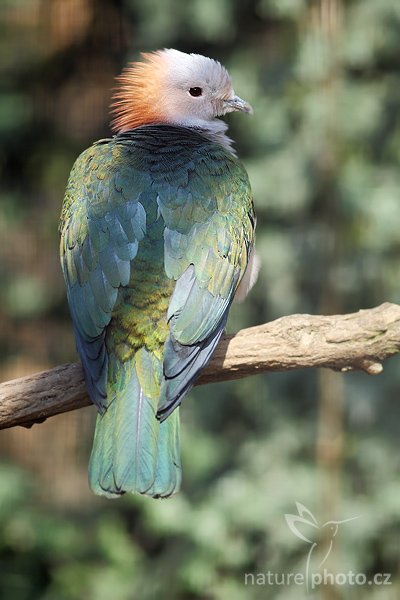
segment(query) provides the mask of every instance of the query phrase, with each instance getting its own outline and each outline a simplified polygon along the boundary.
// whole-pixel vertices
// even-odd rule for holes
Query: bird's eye
[[[191,87],[189,90],[189,94],[194,97],[198,97],[202,95],[202,88],[198,87]]]

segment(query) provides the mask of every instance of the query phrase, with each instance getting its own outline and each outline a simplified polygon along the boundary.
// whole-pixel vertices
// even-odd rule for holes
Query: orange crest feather
[[[117,77],[118,88],[113,96],[112,112],[115,116],[111,125],[114,131],[124,131],[144,125],[163,121],[160,92],[163,88],[163,73],[164,65],[161,55],[157,53],[142,53],[145,62],[134,62],[124,69],[121,75]]]

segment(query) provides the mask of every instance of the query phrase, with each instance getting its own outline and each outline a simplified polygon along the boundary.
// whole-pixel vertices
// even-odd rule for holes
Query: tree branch
[[[381,362],[400,351],[400,306],[387,303],[372,309],[364,310],[352,314],[328,316],[291,315],[260,326],[245,329],[234,335],[225,335],[221,340],[209,364],[203,371],[196,384],[237,379],[266,371],[283,371],[301,368],[326,367],[343,372],[361,370],[374,375],[383,371]],[[82,370],[80,364],[66,364],[50,370],[0,384],[0,429],[21,425],[28,426],[54,415],[76,409],[90,404],[84,385]]]

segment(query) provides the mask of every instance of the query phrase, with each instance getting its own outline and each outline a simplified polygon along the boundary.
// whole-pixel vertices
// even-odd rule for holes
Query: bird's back
[[[96,492],[112,496],[128,490],[158,496],[170,495],[179,487],[180,477],[178,418],[177,412],[160,425],[155,416],[158,410],[162,418],[170,415],[210,357],[221,335],[235,291],[246,268],[253,240],[254,216],[249,183],[244,169],[231,152],[198,132],[180,127],[150,125],[96,143],[79,157],[74,166],[68,184],[61,219],[61,257],[78,348],[89,393],[100,412],[92,456],[91,485]]]

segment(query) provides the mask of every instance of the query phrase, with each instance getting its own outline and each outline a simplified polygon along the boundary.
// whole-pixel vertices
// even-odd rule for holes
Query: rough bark
[[[242,330],[234,335],[225,335],[221,340],[209,364],[203,371],[196,384],[237,379],[267,371],[283,371],[301,368],[325,367],[343,372],[360,370],[375,376],[384,370],[381,362],[400,351],[400,305],[386,303],[374,308],[350,314],[327,316],[293,315],[284,317],[263,325]],[[20,425],[28,426],[54,415],[76,409],[91,404],[84,387],[82,370],[80,364],[65,364],[53,369],[0,384],[0,429]]]

